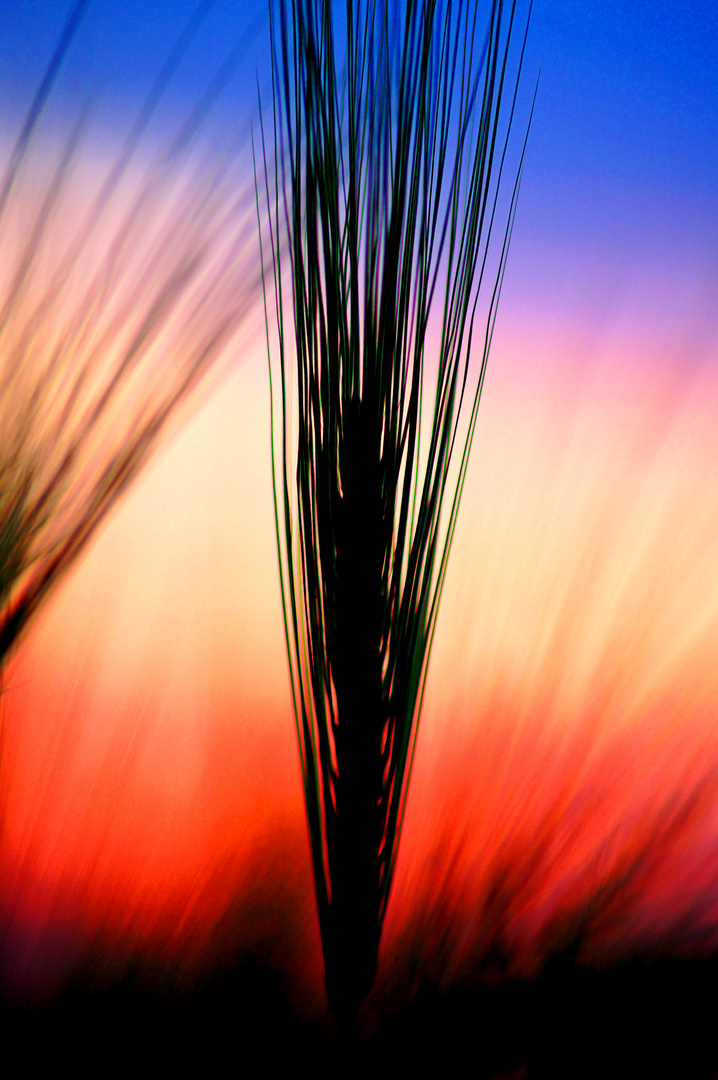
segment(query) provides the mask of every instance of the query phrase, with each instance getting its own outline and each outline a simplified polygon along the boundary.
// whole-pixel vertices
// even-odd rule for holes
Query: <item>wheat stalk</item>
[[[31,150],[41,115],[83,13],[86,0],[74,5],[0,180],[0,234],[4,247],[0,272],[0,665],[55,584],[84,548],[97,527],[145,462],[172,418],[213,366],[225,355],[237,329],[260,293],[260,276],[252,250],[252,188],[238,189],[232,157],[194,160],[187,154],[219,85],[215,85],[185,121],[164,155],[144,167],[138,160],[149,121],[210,5],[201,2],[173,48],[130,132],[98,189],[88,197],[78,170],[84,116],[79,117],[48,177],[46,166],[35,199],[30,194],[37,170]]]
[[[403,6],[348,1],[339,25],[330,0],[281,0],[273,26],[274,150],[271,167],[262,137],[268,221],[260,240],[272,250],[277,321],[279,405],[280,447],[272,434],[277,538],[286,634],[329,1000],[336,1017],[350,1019],[374,982],[381,929],[393,876],[431,644],[476,418],[516,206],[525,142],[504,204],[500,198],[526,38],[512,67],[517,4],[493,0],[485,31],[476,4],[409,0]],[[430,313],[441,305],[439,348],[427,355]],[[478,352],[475,380],[469,389],[470,357]],[[428,401],[428,433],[420,432]],[[477,312],[484,326],[478,348]]]

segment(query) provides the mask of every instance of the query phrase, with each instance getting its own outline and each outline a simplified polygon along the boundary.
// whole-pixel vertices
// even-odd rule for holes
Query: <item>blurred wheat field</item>
[[[407,994],[422,985],[536,973],[556,951],[572,947],[583,962],[607,961],[638,948],[693,953],[715,946],[718,730],[715,719],[718,684],[718,435],[715,429],[718,377],[674,364],[651,368],[624,357],[582,364],[553,360],[547,339],[530,361],[512,354],[510,326],[498,343],[489,374],[442,607],[419,734],[403,841],[381,955],[378,994]],[[89,949],[111,958],[139,952],[188,971],[205,969],[232,950],[263,949],[282,970],[302,1009],[322,1011],[322,969],[283,641],[272,526],[266,374],[259,346],[149,471],[41,620],[9,670],[4,698],[2,916],[9,994],[49,994]]]

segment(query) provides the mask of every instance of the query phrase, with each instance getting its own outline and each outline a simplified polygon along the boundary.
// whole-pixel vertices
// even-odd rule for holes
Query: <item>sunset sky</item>
[[[431,666],[397,878],[386,924],[380,978],[389,979],[407,935],[424,934],[429,963],[449,982],[501,934],[518,973],[534,971],[550,949],[559,923],[624,873],[628,885],[586,928],[587,955],[614,954],[634,940],[715,943],[718,914],[718,424],[718,148],[717,9],[713,3],[535,1],[518,122],[525,123],[539,70],[539,89],[501,307]],[[115,954],[139,949],[200,965],[256,932],[241,912],[253,889],[273,890],[294,913],[295,952],[285,960],[296,983],[321,1000],[321,970],[283,636],[272,512],[266,364],[261,321],[254,318],[238,336],[231,371],[175,431],[27,635],[5,677],[0,862],[0,927],[12,946],[2,978],[13,994],[45,993],[91,947]],[[106,168],[194,3],[90,3],[37,136],[34,166],[90,93],[87,170]],[[257,80],[266,89],[267,41],[263,7],[217,0],[144,141],[158,147],[239,43],[237,67],[209,120],[208,134],[218,145],[238,139],[249,170],[248,123],[256,114]],[[61,32],[69,3],[3,4],[0,44],[0,143],[7,153]],[[506,893],[499,917],[488,901],[498,880]]]

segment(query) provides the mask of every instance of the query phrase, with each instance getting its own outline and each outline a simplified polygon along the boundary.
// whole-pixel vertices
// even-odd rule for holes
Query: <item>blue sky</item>
[[[503,305],[517,318],[527,308],[540,317],[581,319],[597,327],[620,293],[635,291],[637,277],[645,280],[639,305],[665,316],[666,306],[679,305],[693,278],[702,278],[697,318],[704,330],[718,306],[713,281],[718,280],[718,139],[718,80],[714,71],[718,47],[718,4],[672,0],[535,0],[526,71],[526,101],[540,67],[541,79]],[[197,0],[94,0],[89,7],[66,62],[46,124],[91,93],[102,126],[124,127],[138,106]],[[245,42],[236,71],[215,114],[230,129],[256,105],[256,69],[266,69],[265,4],[216,0],[172,87],[164,108],[177,112],[196,99],[236,44]],[[1,0],[0,89],[3,116],[11,128],[18,123],[56,43],[71,4],[68,0]]]

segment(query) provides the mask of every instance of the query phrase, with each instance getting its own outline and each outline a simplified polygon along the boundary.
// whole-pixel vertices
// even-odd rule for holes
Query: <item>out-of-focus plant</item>
[[[205,15],[208,3],[200,3],[160,72],[145,103],[99,187],[88,187],[79,167],[84,117],[80,116],[50,169],[38,170],[32,151],[39,121],[86,4],[81,0],[74,6],[0,178],[0,234],[3,256],[0,266],[0,665],[55,583],[78,556],[106,514],[148,458],[170,419],[227,350],[239,325],[259,295],[260,280],[253,240],[254,205],[250,187],[239,194],[232,156],[193,158],[189,148],[229,69],[224,70],[183,122],[164,155],[151,161],[142,138],[172,76]]]
[[[507,163],[526,38],[522,33],[515,51],[516,4],[494,0],[488,7],[488,28],[479,4],[408,0],[400,5],[347,0],[342,19],[329,0],[281,0],[273,23],[274,151],[264,170],[277,319],[280,447],[272,431],[277,537],[286,634],[329,1000],[336,1017],[349,1020],[375,980],[380,935],[392,882],[432,638],[475,425],[515,211],[526,141],[510,168]],[[434,327],[429,318],[437,306],[442,314]],[[513,176],[505,192],[504,171]]]

